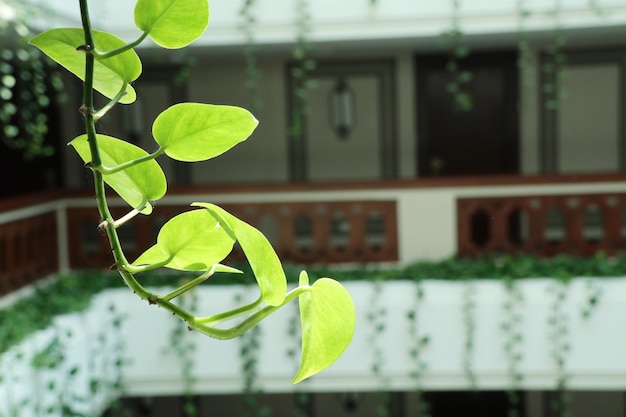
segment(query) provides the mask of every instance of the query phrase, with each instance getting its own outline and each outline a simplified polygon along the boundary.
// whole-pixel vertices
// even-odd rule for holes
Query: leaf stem
[[[92,115],[95,122],[108,113],[108,111],[112,108],[122,99],[125,94],[126,96],[126,91],[128,86],[128,82],[124,82],[122,87],[116,96],[112,99],[103,107]]]
[[[149,33],[150,32],[144,32],[138,39],[121,47],[109,51],[103,52],[97,51],[95,48],[90,52],[96,59],[101,60],[107,59],[120,54],[129,50],[137,46],[145,40]]]
[[[122,163],[113,167],[108,167],[102,164],[98,166],[92,167],[101,173],[105,175],[110,175],[121,171],[137,165],[147,161],[156,159],[159,156],[164,153],[165,149],[163,147],[159,147],[155,152],[133,160]]]
[[[212,268],[196,278],[180,287],[174,291],[160,298],[165,300],[170,301],[195,287],[205,281],[215,273],[215,265]]]
[[[196,323],[207,325],[211,324],[214,325],[240,316],[250,312],[260,306],[262,302],[262,298],[260,297],[252,303],[245,305],[229,311],[201,318],[196,318]]]
[[[301,295],[311,290],[311,287],[307,286],[300,286],[287,293],[285,298],[281,304],[276,306],[265,306],[250,316],[234,327],[227,329],[218,329],[201,322],[197,322],[201,319],[194,318],[193,324],[190,324],[190,328],[200,331],[202,333],[214,338],[223,340],[235,338],[241,335],[271,314]]]

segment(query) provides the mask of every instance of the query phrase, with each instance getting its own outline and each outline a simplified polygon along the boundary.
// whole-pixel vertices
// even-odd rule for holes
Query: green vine
[[[585,282],[585,302],[581,310],[581,315],[583,319],[587,320],[591,317],[593,313],[597,308],[599,304],[599,300],[601,299],[603,292],[601,288],[598,283],[598,280],[594,278],[588,278]]]
[[[429,336],[421,334],[419,327],[420,308],[424,299],[424,291],[421,281],[416,281],[416,301],[412,309],[407,312],[408,328],[407,330],[411,341],[409,345],[409,354],[413,367],[409,375],[414,381],[416,398],[419,417],[430,417],[430,406],[424,399],[422,395],[423,391],[423,376],[429,366],[423,357],[424,350],[428,347],[430,340]]]
[[[258,65],[257,56],[258,46],[256,42],[254,29],[256,25],[256,18],[254,12],[254,7],[257,0],[245,0],[239,13],[243,21],[240,28],[245,38],[245,44],[243,51],[245,62],[245,70],[246,80],[245,85],[251,98],[250,102],[250,106],[253,111],[260,110],[263,105],[263,101],[259,90],[262,74]]]
[[[525,108],[529,98],[535,94],[534,88],[534,82],[535,72],[533,60],[533,53],[526,28],[526,20],[532,15],[526,4],[526,0],[517,0],[516,4],[518,19],[518,24],[519,40],[517,45],[518,53],[517,67],[520,73],[520,88],[519,109]]]
[[[567,314],[564,310],[564,304],[566,300],[569,287],[567,280],[559,279],[554,281],[548,290],[553,299],[550,308],[550,312],[548,318],[549,340],[551,347],[551,356],[555,364],[557,377],[556,384],[556,397],[551,401],[550,408],[560,417],[569,417],[569,412],[567,408],[570,398],[567,388],[568,380],[569,376],[567,372],[567,358],[571,348],[569,341],[569,318]]]
[[[64,87],[60,74],[52,63],[43,57],[40,52],[27,46],[27,41],[33,36],[26,23],[33,13],[30,8],[22,7],[18,2],[11,2],[7,7],[15,11],[15,22],[0,21],[0,85],[0,137],[3,144],[9,148],[19,152],[27,162],[54,154],[54,147],[49,144],[48,135],[51,120],[50,113],[55,105],[65,100]]]
[[[266,405],[261,405],[260,400],[261,389],[258,385],[258,373],[259,353],[261,346],[260,344],[262,332],[261,326],[257,326],[239,338],[241,365],[241,369],[244,381],[243,393],[243,397],[244,410],[241,417],[266,417],[270,415],[271,409]],[[243,295],[240,294],[236,295],[236,302],[241,302],[242,296]]]
[[[503,282],[505,290],[505,298],[502,308],[502,314],[501,327],[504,337],[503,349],[506,357],[509,379],[509,387],[507,390],[507,394],[509,401],[508,417],[519,417],[521,404],[518,392],[520,389],[523,376],[519,369],[523,356],[523,350],[521,344],[523,340],[522,328],[523,308],[523,296],[517,283],[511,279],[505,280]]]
[[[464,343],[463,358],[462,360],[464,372],[468,380],[472,390],[477,390],[477,380],[475,372],[473,368],[473,357],[475,345],[475,335],[476,291],[475,285],[470,281],[466,281],[464,284],[463,293],[462,310],[464,330]]]
[[[567,39],[563,30],[563,26],[561,21],[562,7],[561,0],[555,0],[555,6],[552,14],[554,21],[554,27],[551,43],[545,48],[546,58],[542,68],[546,80],[543,84],[542,88],[544,93],[544,107],[550,111],[557,111],[560,103],[565,98],[565,93],[563,87],[565,80],[565,75],[563,69],[566,63],[566,58],[563,49],[567,43]]]
[[[369,310],[366,316],[372,330],[371,334],[368,337],[368,343],[372,350],[372,357],[371,370],[375,377],[379,382],[379,386],[376,393],[378,400],[376,411],[377,417],[389,417],[391,412],[390,409],[390,396],[388,390],[390,383],[389,378],[383,375],[382,370],[384,363],[384,356],[381,341],[385,339],[384,335],[386,327],[386,321],[387,311],[385,307],[381,305],[382,283],[382,279],[373,279],[372,295],[369,301]]]
[[[294,91],[292,115],[289,129],[290,137],[295,138],[299,138],[303,133],[305,118],[308,112],[308,95],[310,90],[315,86],[315,82],[310,78],[310,72],[316,68],[316,61],[309,56],[314,46],[309,40],[311,29],[311,20],[309,0],[296,0],[295,5],[297,14],[296,21],[296,42],[292,53],[295,63],[291,70],[291,76],[294,82]]]
[[[452,0],[451,27],[448,31],[442,33],[440,39],[441,46],[447,51],[448,59],[446,65],[446,70],[448,74],[448,81],[446,84],[446,92],[452,96],[454,109],[457,111],[470,111],[473,106],[472,97],[463,87],[472,80],[472,73],[462,69],[461,61],[469,55],[470,49],[463,42],[464,35],[461,29],[460,20],[460,16],[461,0]]]
[[[197,417],[199,414],[195,392],[195,384],[197,379],[194,373],[196,348],[196,344],[191,334],[186,327],[177,321],[170,334],[170,345],[167,347],[166,352],[172,353],[177,357],[180,362],[181,377],[183,382],[183,395],[184,397],[182,415],[185,417]],[[190,291],[181,296],[181,307],[191,311],[196,311],[198,298],[194,291]]]
[[[93,174],[96,205],[100,218],[99,230],[108,238],[114,262],[114,268],[128,287],[140,298],[164,309],[185,322],[189,328],[218,339],[230,339],[240,336],[286,304],[301,297],[303,323],[315,322],[316,330],[307,325],[308,332],[304,334],[301,365],[293,383],[305,379],[327,367],[339,357],[351,340],[355,321],[354,306],[348,293],[338,282],[326,277],[311,284],[305,271],[300,274],[298,287],[288,293],[285,272],[274,250],[261,232],[217,206],[201,202],[193,203],[194,209],[178,215],[166,222],[159,232],[155,243],[132,262],[127,259],[117,231],[139,215],[151,215],[154,203],[165,195],[168,186],[165,174],[155,159],[162,155],[181,162],[201,162],[218,156],[249,137],[259,123],[249,111],[238,107],[190,103],[175,104],[162,112],[153,123],[152,133],[157,146],[152,154],[124,140],[96,133],[96,122],[105,117],[113,107],[135,102],[136,94],[132,84],[142,74],[142,63],[134,49],[149,37],[155,44],[168,49],[184,48],[200,37],[208,25],[209,5],[207,0],[137,0],[134,12],[135,23],[141,34],[135,41],[128,43],[110,33],[93,30],[87,0],[78,0],[82,27],[73,29],[52,29],[32,38],[31,43],[83,81],[83,100],[80,109],[86,133],[69,142]],[[239,243],[249,262],[260,290],[260,297],[252,303],[221,313],[204,317],[191,313],[176,300],[214,275],[221,273],[242,273],[221,263],[233,249],[235,242]],[[167,294],[155,294],[140,283],[139,275],[163,268],[183,271],[196,277]],[[117,219],[112,216],[105,191],[108,184],[131,208],[127,214]],[[95,108],[94,97],[96,90],[111,100],[101,108]],[[339,343],[323,344],[325,336],[332,334]],[[243,320],[228,328],[221,326],[244,316]],[[333,300],[327,304],[315,303],[316,297]]]
[[[287,329],[287,334],[290,339],[293,340],[293,345],[287,348],[286,353],[287,357],[294,363],[294,367],[297,368],[298,359],[297,357],[297,353],[299,346],[300,335],[299,316],[297,311],[295,308],[289,319]],[[293,417],[309,417],[309,408],[311,400],[310,394],[301,390],[298,387],[294,393],[293,410]]]

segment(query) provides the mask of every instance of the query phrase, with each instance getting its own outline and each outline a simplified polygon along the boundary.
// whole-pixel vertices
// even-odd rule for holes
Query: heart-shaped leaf
[[[143,208],[142,213],[147,214],[151,213],[152,207],[149,202],[162,198],[165,194],[167,187],[166,177],[158,163],[152,159],[113,174],[104,175],[104,181],[112,188],[132,207],[136,209]],[[113,167],[148,155],[143,149],[117,138],[104,135],[97,135],[98,145],[102,162],[105,166]],[[70,142],[85,163],[92,161],[87,135],[81,135]]]
[[[188,45],[202,35],[208,25],[209,15],[209,6],[207,0],[138,0],[135,7],[134,16],[136,26],[141,30],[148,33],[155,43],[166,48],[180,48]]]
[[[29,42],[38,48],[48,56],[84,81],[86,52],[75,49],[85,43],[83,29],[65,28],[63,29],[54,29],[41,33]],[[110,58],[94,61],[94,88],[105,96],[111,99],[117,95],[123,86],[135,80],[140,76],[142,69],[141,62],[135,51],[131,49]],[[98,50],[103,51],[113,50],[126,45],[123,40],[107,32],[93,31],[94,41]],[[126,104],[134,102],[136,98],[135,90],[128,84],[126,91],[120,102]]]
[[[240,142],[248,138],[257,126],[258,122],[251,113],[244,109],[239,107],[193,103],[181,103],[168,108],[157,117],[153,125],[153,136],[168,156],[177,160],[190,162],[206,160],[222,154]]]
[[[346,289],[338,282],[329,278],[322,278],[315,281],[310,290],[299,297],[302,331],[302,354],[300,367],[292,382],[297,383],[315,374],[331,365],[346,349],[353,337],[356,320],[356,315],[354,305],[350,296]],[[300,286],[308,286],[308,276],[304,270],[300,275]]]
[[[234,240],[210,213],[206,210],[193,210],[176,216],[168,221],[160,230],[157,239],[157,243],[146,251],[134,262],[135,266],[156,264],[170,260],[165,266],[172,269],[190,271],[206,271],[222,260],[231,252]]]
[[[285,274],[279,259],[269,242],[261,232],[252,226],[234,216],[218,206],[207,203],[194,203],[191,205],[206,208],[219,222],[222,226],[232,237],[238,241],[248,260],[258,283],[263,301],[270,305],[280,305],[284,300],[287,288]]]

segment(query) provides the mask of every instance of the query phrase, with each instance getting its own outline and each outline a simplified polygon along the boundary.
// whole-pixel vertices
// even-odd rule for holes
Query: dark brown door
[[[471,54],[459,61],[459,71],[468,71],[471,75],[470,81],[460,83],[461,92],[471,100],[471,109],[463,109],[456,104],[454,96],[445,89],[453,79],[450,73],[446,70],[447,56],[421,56],[417,58],[418,162],[418,176],[494,175],[518,172],[518,84],[515,52]]]

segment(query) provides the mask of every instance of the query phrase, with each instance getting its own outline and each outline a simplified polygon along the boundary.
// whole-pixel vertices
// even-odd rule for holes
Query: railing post
[[[56,208],[55,212],[56,216],[57,232],[57,247],[58,265],[59,273],[63,274],[70,271],[69,254],[68,230],[67,213],[67,205],[65,200],[58,200],[56,203]]]

